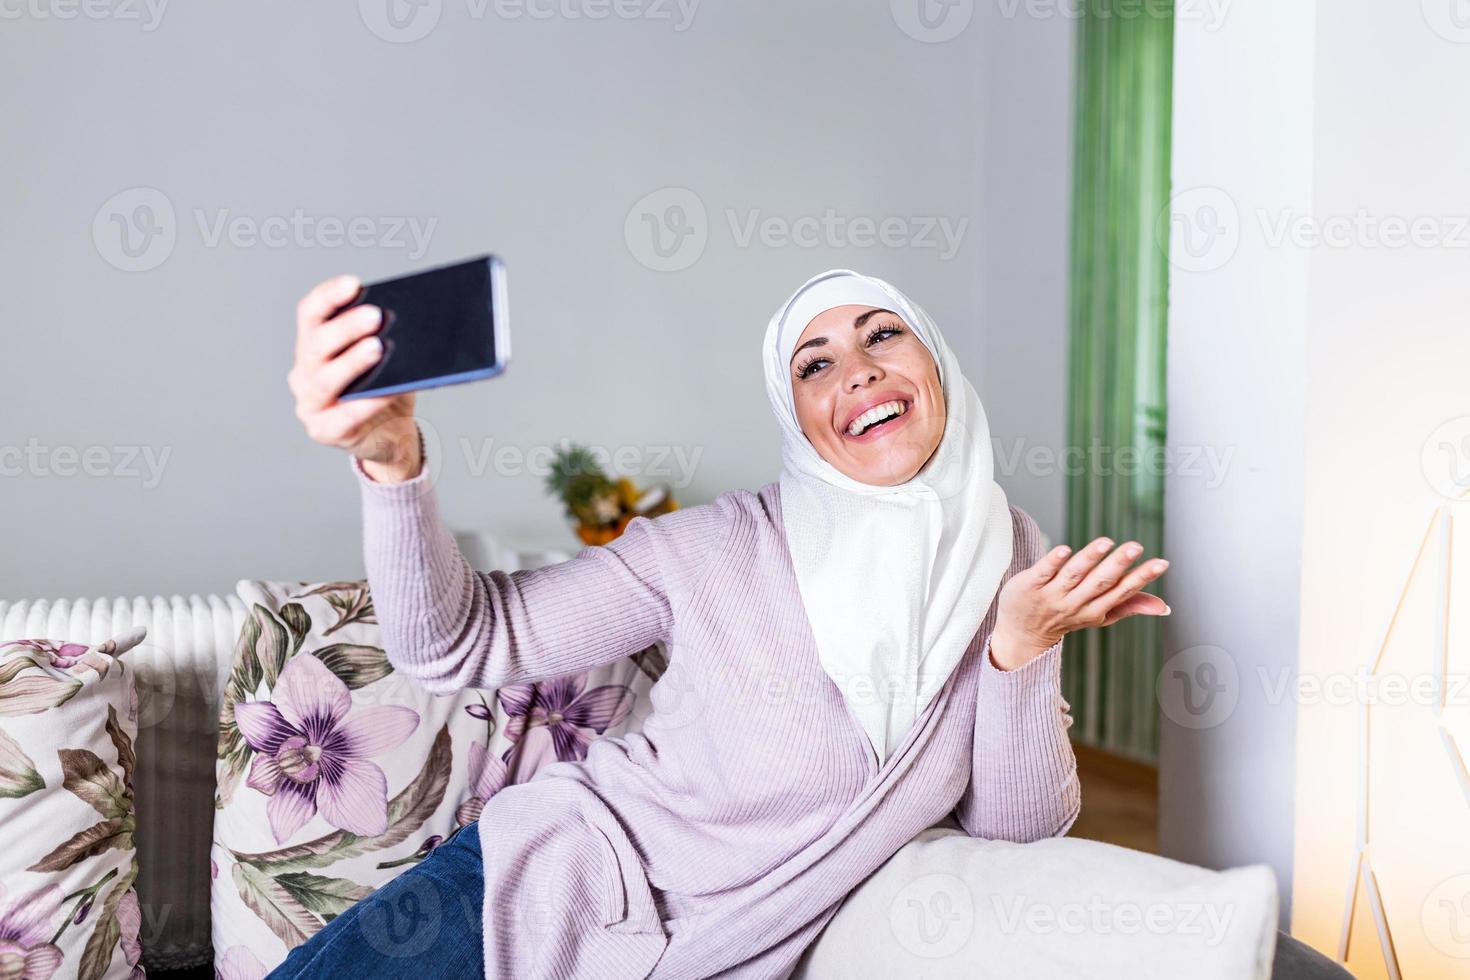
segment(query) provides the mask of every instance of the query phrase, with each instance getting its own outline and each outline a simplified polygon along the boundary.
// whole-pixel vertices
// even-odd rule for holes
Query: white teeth
[[[854,419],[848,430],[848,434],[852,436],[858,436],[871,424],[890,417],[902,415],[906,410],[906,404],[901,401],[891,401],[876,406]]]

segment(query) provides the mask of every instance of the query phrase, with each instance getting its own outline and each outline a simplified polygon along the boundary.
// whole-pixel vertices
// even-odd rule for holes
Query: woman
[[[971,835],[1023,842],[1067,832],[1081,800],[1059,681],[1063,636],[1136,614],[1168,615],[1165,602],[1140,590],[1165,570],[1161,559],[1134,566],[1142,547],[1101,537],[1073,555],[1064,545],[1043,554],[1037,524],[995,484],[988,424],[979,399],[933,321],[900,291],[880,280],[837,269],[810,280],[772,318],[763,344],[767,392],[783,431],[780,481],[629,525],[622,537],[552,567],[513,573],[472,571],[443,525],[424,469],[412,394],[337,403],[342,387],[379,357],[376,310],[363,307],[332,317],[360,286],[348,276],[321,284],[301,302],[293,386],[301,419],[314,440],[348,449],[362,491],[367,570],[387,651],[395,667],[437,693],[531,682],[604,665],[667,638],[674,654],[643,732],[595,741],[582,762],[559,762],[491,797],[478,823],[294,949],[277,976],[485,975],[491,977],[785,977],[849,892],[922,829],[952,819]],[[429,948],[395,939],[414,911],[439,937]]]

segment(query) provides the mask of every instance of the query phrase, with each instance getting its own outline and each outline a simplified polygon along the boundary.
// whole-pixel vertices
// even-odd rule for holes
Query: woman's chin
[[[905,443],[886,446],[879,444],[872,445],[869,452],[856,454],[849,468],[844,470],[845,475],[866,484],[877,486],[895,486],[909,481],[918,473],[929,454],[920,447]]]

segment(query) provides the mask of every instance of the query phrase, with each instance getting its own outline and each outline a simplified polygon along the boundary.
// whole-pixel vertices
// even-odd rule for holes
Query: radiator
[[[139,624],[147,628],[146,640],[124,656],[135,672],[139,696],[139,732],[135,778],[139,872],[137,886],[143,918],[141,932],[146,967],[160,971],[212,962],[210,920],[210,854],[213,825],[214,766],[220,696],[246,609],[236,597],[192,596],[41,600],[0,603],[0,642],[28,638],[46,638],[95,644]]]

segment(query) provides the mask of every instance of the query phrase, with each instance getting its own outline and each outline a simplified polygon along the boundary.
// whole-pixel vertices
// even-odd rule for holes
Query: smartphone
[[[340,313],[366,303],[380,308],[384,317],[377,333],[383,343],[383,355],[376,364],[351,382],[339,398],[343,400],[391,394],[491,378],[503,372],[509,362],[510,350],[503,261],[489,254],[464,261],[365,285],[356,299],[336,312]]]

